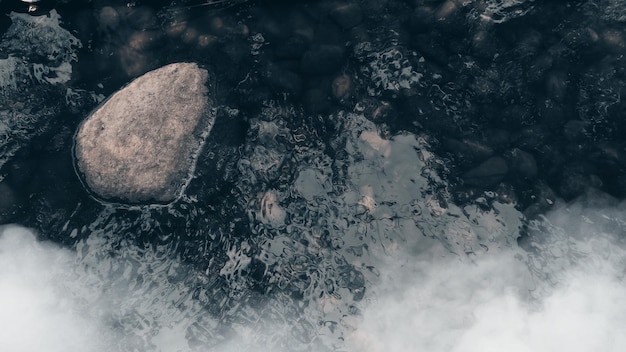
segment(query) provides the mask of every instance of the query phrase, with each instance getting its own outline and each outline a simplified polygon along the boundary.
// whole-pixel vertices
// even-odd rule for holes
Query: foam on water
[[[552,351],[558,346],[575,351],[618,351],[626,345],[621,333],[626,313],[618,302],[626,290],[622,279],[626,253],[614,236],[624,224],[620,210],[569,207],[531,225],[539,236],[529,253],[518,248],[515,240],[521,224],[520,214],[511,206],[486,198],[483,205],[455,206],[445,195],[445,185],[428,166],[438,162],[420,137],[405,132],[391,139],[381,139],[374,124],[356,113],[334,117],[343,127],[334,144],[345,156],[332,160],[319,151],[309,149],[286,187],[263,186],[257,196],[250,198],[251,229],[264,236],[245,239],[231,247],[223,264],[203,272],[179,260],[168,243],[143,247],[125,238],[132,227],[111,208],[105,208],[96,220],[81,230],[91,233],[71,251],[37,241],[25,229],[5,228],[0,241],[1,350],[40,351],[219,351],[252,350],[291,351],[301,350],[380,351],[494,351],[504,346],[513,351]],[[261,138],[239,166],[259,178],[268,172],[281,138]],[[268,289],[263,296],[250,291],[250,274],[260,260]],[[255,129],[261,134],[287,133],[288,127],[275,120],[275,125]],[[564,226],[582,214],[591,214],[577,232]],[[135,221],[147,224],[153,221],[147,211]],[[333,181],[339,173],[343,178],[341,184]]]
[[[355,112],[319,117],[330,132],[320,137],[313,122],[294,107],[269,100],[260,115],[249,119],[250,129],[238,153],[232,180],[236,201],[223,207],[235,213],[215,211],[191,190],[179,203],[157,210],[148,207],[129,210],[80,203],[73,214],[44,214],[66,224],[61,234],[45,234],[80,238],[72,249],[37,241],[32,233],[19,227],[3,227],[0,236],[0,350],[28,352],[53,351],[350,351],[485,351],[624,350],[623,331],[626,313],[618,301],[626,292],[623,276],[626,253],[619,237],[624,231],[623,206],[569,205],[532,224],[526,252],[517,246],[523,219],[512,204],[501,204],[493,193],[464,206],[455,205],[438,170],[446,168],[445,162],[429,151],[428,137],[404,132],[390,138],[362,114],[363,102],[356,104]],[[17,79],[27,78],[33,89],[46,92],[68,79],[79,41],[60,27],[56,13],[49,17],[34,18],[12,14],[11,40],[1,42],[12,53],[37,51],[42,58],[54,52],[45,68],[12,55],[0,61],[0,84],[6,91],[17,88]],[[355,57],[364,65],[358,76],[370,99],[412,89],[438,92],[426,94],[436,107],[452,115],[463,99],[449,100],[454,87],[438,87],[438,78],[425,75],[424,60],[397,43],[356,47]],[[16,120],[13,112],[0,109],[0,167],[54,110]],[[534,1],[486,1],[488,18],[497,23],[526,14],[535,2]],[[63,90],[70,104],[78,99],[79,90]],[[247,217],[246,228],[236,230],[237,216]],[[19,96],[16,91],[0,99],[13,103]],[[182,247],[203,257],[190,261]],[[32,35],[32,46],[23,36]]]

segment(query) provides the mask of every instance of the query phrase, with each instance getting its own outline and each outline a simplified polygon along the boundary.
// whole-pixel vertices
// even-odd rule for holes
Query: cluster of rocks
[[[592,6],[526,1],[509,8],[505,2],[464,2],[455,0],[361,1],[323,1],[304,3],[277,3],[231,2],[234,11],[218,11],[210,7],[157,7],[138,3],[135,7],[105,5],[92,11],[94,29],[84,33],[100,33],[93,55],[101,55],[94,73],[111,72],[121,65],[128,76],[135,76],[162,64],[158,58],[176,57],[181,49],[190,50],[194,58],[218,67],[217,79],[233,89],[223,95],[224,101],[254,115],[267,100],[285,98],[312,114],[324,115],[362,105],[367,116],[381,124],[381,131],[390,135],[401,129],[433,135],[433,146],[452,159],[447,175],[456,183],[455,192],[459,201],[470,200],[486,191],[496,191],[502,198],[518,202],[524,208],[545,209],[558,197],[570,200],[595,187],[618,197],[626,196],[626,145],[621,138],[626,127],[622,121],[623,59],[626,43],[621,24],[614,19],[598,20]],[[420,79],[380,83],[399,87],[372,92],[371,83],[381,66],[372,60],[383,61],[389,53],[388,71],[410,69]],[[558,23],[550,19],[557,17],[567,19]],[[374,48],[363,54],[363,47]],[[119,61],[110,60],[111,52]]]
[[[625,155],[623,105],[619,98],[624,89],[624,55],[626,44],[623,23],[610,20],[598,20],[599,14],[592,4],[583,3],[576,6],[559,2],[533,4],[523,16],[499,24],[488,21],[470,21],[481,9],[472,4],[468,5],[453,1],[418,1],[408,21],[408,29],[413,36],[412,47],[439,68],[441,73],[462,94],[466,104],[460,108],[462,120],[430,110],[428,117],[418,120],[425,128],[436,131],[441,141],[441,150],[448,152],[455,161],[452,174],[460,179],[459,198],[486,190],[495,190],[514,198],[532,213],[548,208],[557,196],[570,201],[591,189],[598,189],[617,197],[626,197]],[[407,104],[409,113],[419,114],[425,107],[413,101]],[[513,184],[514,193],[502,191]],[[564,21],[552,21],[553,17],[568,19]]]
[[[260,3],[247,1],[193,3],[101,1],[97,2],[65,1],[59,9],[89,49],[83,51],[70,83],[107,95],[132,78],[173,61],[192,61],[216,67],[217,99],[241,110],[243,119],[256,115],[267,101],[280,100],[304,109],[310,115],[327,116],[341,110],[358,110],[381,125],[381,134],[390,136],[402,129],[431,136],[435,150],[452,161],[444,171],[453,183],[458,201],[470,201],[486,191],[493,191],[503,199],[511,199],[532,212],[545,210],[556,198],[573,199],[595,188],[617,197],[626,197],[626,143],[622,137],[626,129],[622,114],[626,39],[621,16],[608,16],[589,1],[575,3],[520,1],[514,6],[502,1],[419,0],[407,1],[375,0],[329,1]]]
[[[625,131],[621,95],[624,90],[624,55],[626,44],[623,23],[613,19],[600,19],[591,2],[573,5],[560,2],[542,3],[527,1],[510,8],[503,2],[418,0],[409,2],[365,1],[325,1],[301,5],[252,7],[247,25],[253,35],[262,36],[259,45],[264,47],[254,62],[260,75],[237,86],[241,105],[253,106],[270,97],[285,94],[303,105],[310,114],[324,114],[365,104],[364,113],[381,124],[381,133],[391,134],[402,129],[433,136],[436,149],[452,158],[447,175],[456,183],[455,192],[459,201],[471,200],[487,191],[495,191],[501,198],[518,202],[530,214],[545,210],[559,197],[570,201],[592,189],[598,189],[617,197],[626,196],[626,144],[622,137]],[[359,50],[368,45],[380,50],[391,46],[400,59],[393,63],[398,71],[404,68],[396,63],[403,59],[420,76],[415,83],[395,82],[400,88],[371,93],[368,86],[373,76],[365,76],[363,66],[372,65],[369,53],[365,60]]]

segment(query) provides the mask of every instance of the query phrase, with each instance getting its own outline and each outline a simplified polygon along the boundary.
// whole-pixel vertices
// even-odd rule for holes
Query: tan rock
[[[215,120],[207,88],[208,72],[192,63],[176,63],[148,72],[114,94],[90,115],[80,126],[75,138],[75,156],[78,170],[86,186],[101,199],[133,203],[168,203],[178,198],[184,190],[193,172],[198,153]]]

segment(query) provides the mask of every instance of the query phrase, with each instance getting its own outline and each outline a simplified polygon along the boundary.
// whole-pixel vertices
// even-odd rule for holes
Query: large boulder
[[[75,156],[78,170],[85,184],[96,196],[105,200],[135,204],[140,203],[170,203],[181,195],[193,172],[198,154],[208,133],[213,125],[214,115],[207,88],[208,72],[193,63],[174,63],[144,74],[114,94],[90,115],[80,126],[75,138]]]

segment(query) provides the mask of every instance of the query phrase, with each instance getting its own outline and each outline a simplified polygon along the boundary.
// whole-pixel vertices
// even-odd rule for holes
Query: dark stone
[[[228,56],[232,63],[239,64],[245,58],[249,56],[250,51],[250,47],[248,43],[242,41],[234,40],[228,42],[221,50]]]
[[[565,166],[562,170],[558,190],[560,196],[568,201],[580,196],[592,187],[597,188],[602,187],[602,182],[594,173],[594,168],[590,165],[583,163],[576,162]]]
[[[346,32],[334,22],[329,19],[319,23],[315,29],[314,33],[313,42],[316,45],[325,45],[336,46],[341,47],[345,45],[346,37]]]
[[[575,173],[576,174],[564,175],[564,176],[559,186],[559,192],[561,196],[567,200],[570,200],[584,193],[584,191],[588,188],[590,183],[588,178],[581,174]]]
[[[617,171],[626,167],[626,149],[623,143],[613,142],[602,142],[594,145],[591,150],[589,156],[589,160],[595,165],[607,169],[610,173],[614,173]]]
[[[306,51],[309,45],[309,41],[302,36],[293,36],[288,39],[284,41],[280,41],[275,45],[274,49],[274,53],[277,58],[282,59],[293,59],[300,58]]]
[[[563,133],[566,139],[571,142],[574,142],[583,140],[585,136],[585,128],[587,123],[581,120],[568,120],[563,127]]]
[[[551,129],[555,129],[557,130],[561,128],[566,117],[566,113],[565,108],[562,104],[557,103],[547,98],[546,100],[538,102],[541,118],[541,122],[547,126]]]
[[[466,186],[478,187],[484,189],[496,184],[502,180],[509,171],[506,160],[503,158],[498,156],[494,156],[464,174],[462,178]]]
[[[528,112],[526,108],[522,106],[518,105],[510,105],[508,106],[496,106],[496,114],[491,117],[493,123],[497,126],[501,128],[510,129],[518,129],[522,126],[526,124],[526,120],[528,119]]]
[[[345,74],[341,74],[333,79],[332,86],[332,92],[335,99],[340,100],[348,98],[352,95],[353,87],[353,81],[351,76]]]
[[[305,74],[318,75],[330,74],[340,69],[344,63],[345,59],[345,52],[342,47],[333,45],[318,45],[311,48],[306,52],[304,54],[301,61],[301,69]]]
[[[510,134],[507,130],[501,129],[492,129],[485,131],[483,139],[488,146],[495,151],[506,149],[510,144]]]
[[[612,53],[619,54],[626,52],[626,39],[622,31],[615,29],[606,29],[601,35],[601,42],[606,50]]]
[[[162,44],[163,33],[159,30],[143,30],[139,31],[136,31],[131,34],[128,39],[128,44],[132,49],[140,51],[151,49],[154,49]]]
[[[445,41],[441,35],[435,31],[431,31],[426,33],[413,36],[413,43],[420,55],[422,55],[426,58],[433,61],[440,66],[445,67],[448,65],[448,54],[444,45]]]
[[[545,126],[541,125],[534,125],[523,129],[520,133],[515,136],[513,140],[514,145],[515,145],[521,149],[530,150],[537,150],[547,143],[550,137],[550,133]]]
[[[347,29],[354,27],[358,25],[362,22],[363,18],[363,14],[358,4],[352,3],[342,4],[331,10],[330,15],[333,20],[339,24],[342,28]]]
[[[530,189],[522,192],[521,204],[524,209],[524,215],[529,219],[533,219],[551,209],[556,203],[557,197],[554,191],[543,181],[539,181]]]
[[[538,31],[534,29],[530,29],[522,34],[517,44],[516,51],[519,57],[523,58],[527,57],[536,56],[539,52],[543,44],[543,35]]]
[[[154,10],[147,6],[138,6],[130,9],[126,16],[126,20],[133,28],[142,30],[147,29],[160,29],[160,24]]]
[[[301,93],[302,87],[302,81],[299,75],[289,70],[280,67],[275,65],[270,65],[266,72],[266,79],[269,84],[273,89],[279,93],[285,93],[292,94],[296,95]]]
[[[449,151],[455,154],[457,158],[474,163],[482,161],[492,156],[494,152],[493,149],[481,142],[476,140],[468,139],[458,140],[450,138],[444,138],[444,147]]]
[[[306,110],[310,113],[316,114],[326,112],[331,107],[329,96],[326,91],[317,88],[313,88],[304,93],[304,105]]]
[[[582,49],[587,50],[593,45],[599,42],[600,37],[596,31],[588,27],[584,28],[575,28],[568,31],[563,37],[563,39],[567,46],[575,50],[579,50]]]
[[[429,6],[418,6],[414,10],[410,19],[410,26],[413,32],[417,34],[423,33],[428,31],[434,24],[434,9]]]
[[[553,71],[548,74],[545,83],[546,91],[547,95],[556,101],[562,102],[565,98],[567,94],[568,86],[568,76],[566,72],[560,71]]]
[[[6,182],[0,182],[0,223],[6,223],[10,221],[15,215],[19,208],[18,196],[14,190]]]
[[[472,44],[473,54],[477,57],[484,59],[489,60],[493,59],[498,52],[497,44],[496,39],[490,32],[485,30],[482,30],[475,33],[472,37]]]
[[[532,179],[536,177],[538,173],[538,169],[537,164],[534,157],[529,153],[517,148],[514,148],[506,154],[511,170],[515,172],[514,176],[524,179]]]
[[[460,34],[466,32],[466,20],[463,9],[457,4],[455,0],[446,0],[434,11],[435,26],[441,31],[450,34]]]
[[[547,54],[542,54],[535,58],[531,63],[526,69],[525,73],[527,78],[529,82],[539,82],[544,78],[546,71],[550,69],[553,65],[554,60],[552,56]]]

